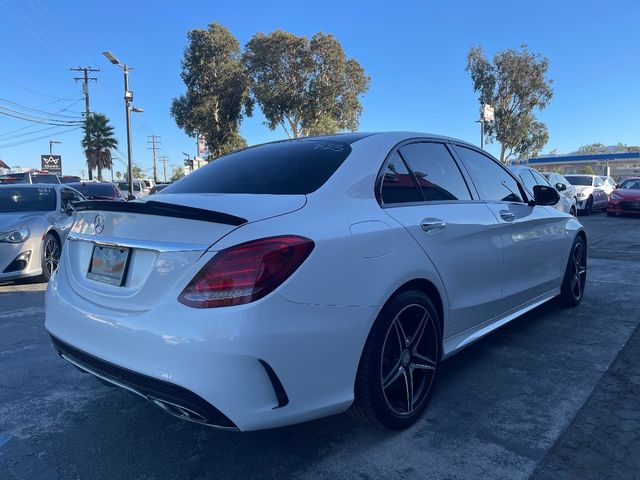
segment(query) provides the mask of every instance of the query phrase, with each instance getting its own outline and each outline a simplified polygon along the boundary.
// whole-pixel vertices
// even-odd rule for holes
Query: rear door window
[[[228,193],[251,194],[300,195],[312,193],[322,186],[334,173],[351,153],[350,144],[320,139],[289,141],[262,145],[241,150],[219,158],[205,166],[196,170],[163,190],[158,194],[193,193]]]
[[[416,180],[407,168],[403,160],[396,151],[389,161],[382,179],[381,186],[381,200],[383,204],[391,204],[421,202],[424,198],[416,183]]]
[[[524,203],[523,194],[517,181],[509,174],[505,168],[491,158],[473,149],[457,145],[456,144],[455,149],[469,173],[482,199],[488,201],[511,202]]]
[[[400,153],[413,173],[427,201],[471,200],[471,195],[460,170],[444,144],[421,142],[406,145],[400,148]]]

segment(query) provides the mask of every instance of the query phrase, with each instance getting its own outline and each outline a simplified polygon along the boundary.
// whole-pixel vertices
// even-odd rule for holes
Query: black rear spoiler
[[[249,221],[244,218],[220,212],[204,209],[155,201],[139,202],[120,202],[112,201],[91,200],[73,204],[76,211],[106,211],[132,213],[170,217],[238,226],[245,224]]]

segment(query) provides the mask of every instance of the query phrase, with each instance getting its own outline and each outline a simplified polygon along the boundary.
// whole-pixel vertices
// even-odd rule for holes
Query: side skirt
[[[443,359],[447,358],[462,350],[483,337],[529,311],[550,300],[560,294],[560,289],[559,287],[537,297],[532,300],[501,315],[491,319],[448,338],[444,339],[443,344]]]

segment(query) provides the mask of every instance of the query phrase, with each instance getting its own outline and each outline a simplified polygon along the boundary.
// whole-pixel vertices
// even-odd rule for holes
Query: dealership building
[[[580,154],[558,155],[542,156],[521,160],[517,160],[511,161],[511,164],[516,165],[526,164],[541,171],[556,171],[564,174],[581,173],[585,167],[590,166],[599,175],[608,175],[614,177],[621,176],[640,175],[640,152],[628,152],[624,153],[591,154],[585,155]]]

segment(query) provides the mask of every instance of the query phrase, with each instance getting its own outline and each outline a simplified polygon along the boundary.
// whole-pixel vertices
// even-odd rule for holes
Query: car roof
[[[16,183],[12,184],[0,184],[0,188],[48,188],[59,189],[65,186],[65,184],[40,183],[39,183]]]

